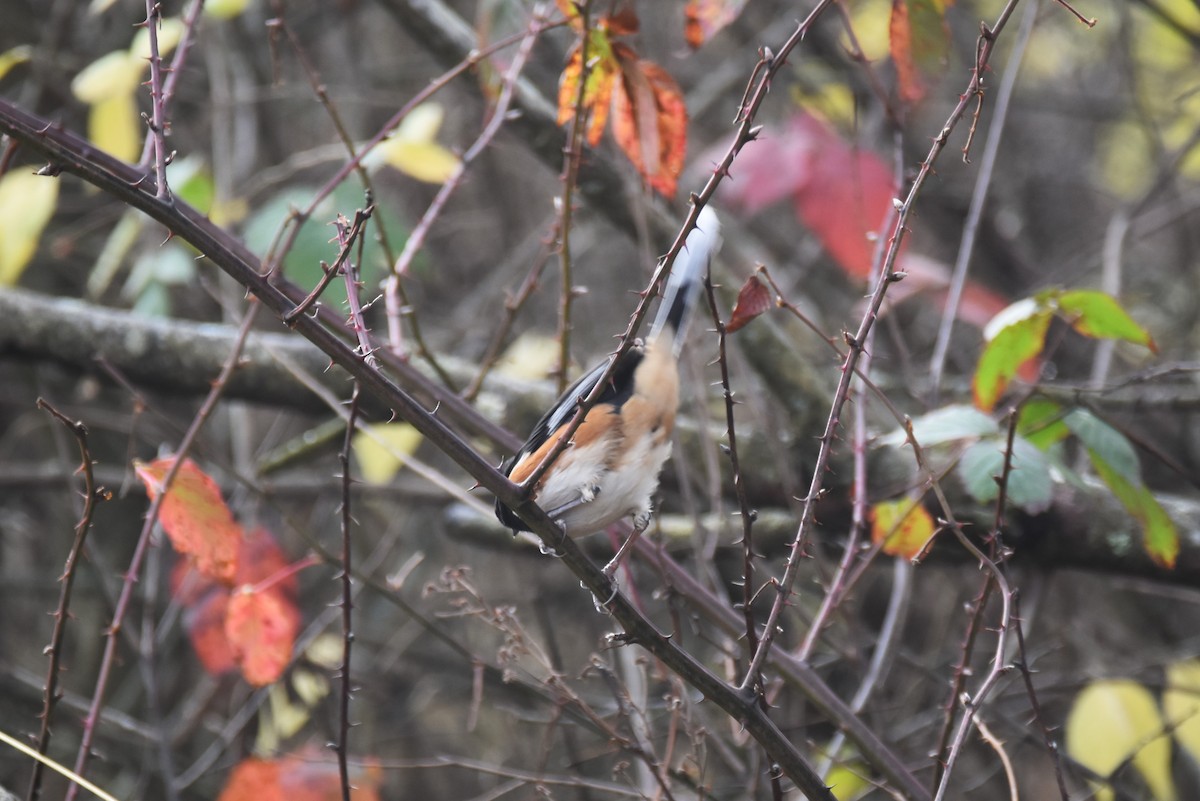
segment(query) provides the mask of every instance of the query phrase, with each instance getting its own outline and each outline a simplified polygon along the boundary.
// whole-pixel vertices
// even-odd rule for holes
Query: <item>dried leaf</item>
[[[755,275],[751,275],[740,290],[729,320],[725,327],[726,333],[732,333],[738,330],[772,307],[773,303],[770,291]]]
[[[197,569],[222,582],[232,583],[237,570],[237,557],[243,533],[222,498],[215,481],[189,459],[183,463],[161,507],[160,518],[163,527],[176,550],[193,558]],[[165,457],[150,463],[134,462],[135,471],[146,487],[152,501],[162,490],[162,482],[175,457]]]
[[[231,595],[225,620],[225,633],[247,682],[255,686],[264,686],[278,680],[291,660],[294,643],[300,620],[295,609],[274,586],[265,590],[256,590],[250,585],[244,585]]]
[[[329,758],[329,752],[310,746],[280,760],[280,784],[288,801],[338,801],[342,798],[340,779],[336,762]],[[355,759],[350,771],[351,801],[378,801],[382,772],[377,760],[368,757]]]
[[[687,133],[687,114],[684,100],[676,82],[663,68],[649,61],[632,57],[631,51],[626,54],[618,49],[621,77],[614,94],[613,105],[614,114],[613,133],[618,145],[652,188],[669,199],[674,196],[686,153]]]

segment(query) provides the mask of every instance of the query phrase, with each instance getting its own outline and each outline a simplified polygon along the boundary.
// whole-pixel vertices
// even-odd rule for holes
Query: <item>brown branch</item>
[[[106,489],[95,484],[94,465],[88,444],[88,429],[82,422],[73,420],[60,412],[42,398],[38,398],[37,405],[65,426],[76,438],[80,451],[81,464],[77,472],[83,476],[84,488],[84,508],[74,528],[75,535],[60,579],[60,595],[53,615],[54,623],[51,639],[44,652],[48,658],[47,671],[44,686],[40,728],[36,748],[37,753],[46,755],[51,738],[51,719],[56,705],[61,696],[58,687],[61,654],[69,613],[70,602],[79,558],[92,524],[97,501],[110,499],[111,493]],[[27,795],[28,801],[37,801],[40,795],[44,767],[42,762],[35,761]]]

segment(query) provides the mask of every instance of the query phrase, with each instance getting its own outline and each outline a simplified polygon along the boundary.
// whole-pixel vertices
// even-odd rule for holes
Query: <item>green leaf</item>
[[[1049,459],[1039,449],[1027,441],[1019,437],[1014,440],[1012,462],[1007,485],[1007,500],[1032,515],[1048,509],[1052,499],[1054,483]],[[994,501],[998,496],[999,486],[996,480],[1003,473],[1005,440],[989,439],[974,444],[963,453],[957,468],[959,476],[968,492],[981,503]]]
[[[1129,483],[1141,484],[1139,459],[1133,446],[1125,436],[1085,409],[1074,409],[1063,418],[1063,422],[1088,450],[1094,452],[1108,467],[1116,472]]]
[[[1022,405],[1019,414],[1017,425],[1017,432],[1038,448],[1044,450],[1068,437],[1071,432],[1063,420],[1064,411],[1058,403],[1042,398],[1034,398]]]
[[[351,184],[343,184],[321,203],[301,228],[291,249],[284,260],[284,269],[289,278],[307,290],[315,287],[323,275],[321,260],[332,265],[338,252],[331,223],[339,212],[349,218],[365,204],[361,191]],[[261,256],[265,256],[280,226],[287,220],[292,209],[305,208],[316,192],[316,188],[291,188],[278,193],[251,215],[245,226],[245,243],[252,251]],[[364,284],[362,295],[364,302],[374,297],[379,281],[390,267],[377,240],[378,227],[382,224],[389,233],[391,246],[398,251],[403,245],[403,238],[396,235],[404,230],[396,217],[377,208],[368,225],[360,274]],[[346,300],[345,283],[341,280],[333,280],[319,301],[342,312]],[[419,259],[413,269],[419,269]]]
[[[1097,453],[1089,449],[1093,465],[1102,481],[1112,490],[1114,495],[1141,526],[1145,550],[1157,564],[1170,569],[1174,568],[1179,549],[1179,536],[1173,522],[1149,490],[1138,481],[1131,482],[1118,472]]]
[[[1029,308],[1029,314],[1002,328],[990,337],[979,360],[973,380],[973,393],[976,406],[985,411],[992,410],[1008,384],[1026,362],[1039,356],[1044,346],[1045,335],[1052,317],[1052,313],[1031,301],[1021,309]],[[995,318],[1000,319],[1010,311],[1006,310]],[[1013,305],[1010,310],[1023,303]],[[994,327],[989,323],[989,331]]]
[[[1057,298],[1057,306],[1062,314],[1077,332],[1089,337],[1122,340],[1145,346],[1156,352],[1158,347],[1148,332],[1137,323],[1133,319],[1112,296],[1102,292],[1089,290],[1076,290],[1061,293]]]
[[[913,434],[919,445],[923,447],[959,440],[997,434],[999,430],[994,420],[986,414],[970,406],[964,405],[950,405],[912,419]],[[901,446],[907,442],[907,433],[902,427],[879,439],[882,445]]]

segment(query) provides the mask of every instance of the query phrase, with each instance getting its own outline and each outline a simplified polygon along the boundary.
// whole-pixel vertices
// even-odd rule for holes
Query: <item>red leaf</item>
[[[582,105],[587,123],[586,142],[593,146],[599,141],[607,122],[619,68],[607,45],[602,49],[610,52],[609,57],[596,59],[596,47],[589,47],[589,60],[593,62],[588,72]],[[572,52],[567,65],[560,79],[557,124],[562,125],[574,118],[578,100],[579,82],[583,70],[582,49],[577,46]],[[604,36],[603,32],[593,31],[593,39],[598,40]]]
[[[729,320],[725,327],[726,333],[732,333],[738,330],[769,309],[773,304],[770,292],[766,286],[760,281],[756,275],[751,275],[740,290]]]
[[[664,69],[650,61],[639,59],[626,46],[614,46],[622,75],[613,97],[614,114],[613,133],[618,145],[653,189],[668,198],[674,196],[686,153],[687,117],[685,102],[676,82]]]
[[[181,466],[161,507],[160,518],[163,528],[176,550],[192,557],[198,569],[218,580],[228,583],[233,581],[237,567],[237,552],[243,533],[222,498],[215,481],[189,459]],[[135,461],[135,471],[146,487],[152,501],[162,490],[162,482],[175,457],[166,457],[147,464]]]
[[[217,801],[286,801],[280,782],[280,766],[278,762],[251,757],[235,766]]]
[[[784,131],[773,135],[766,133],[740,153],[722,197],[730,206],[751,214],[787,197],[793,201],[798,219],[812,232],[836,264],[850,277],[863,282],[869,278],[877,244],[875,235],[890,236],[895,213],[891,202],[897,194],[890,167],[883,158],[855,143],[846,142],[836,131],[811,115],[801,113],[794,116]],[[918,294],[932,296],[943,305],[951,269],[942,262],[902,250],[895,267],[909,276],[889,289],[888,296],[893,303]],[[1003,297],[977,284],[967,284],[958,311],[959,318],[981,327],[1009,303]],[[697,162],[718,161],[729,144],[716,145],[712,154],[698,156]]]
[[[214,587],[199,602],[192,605],[184,612],[184,623],[193,648],[204,669],[211,675],[219,675],[237,667],[236,655],[225,633],[225,626],[230,593],[224,587]]]
[[[300,623],[299,614],[275,587],[260,592],[248,585],[244,585],[231,595],[225,620],[225,634],[247,682],[256,686],[264,686],[277,680],[291,660],[295,637]]]
[[[745,5],[747,0],[688,0],[685,12],[685,40],[691,48],[696,49],[739,16]]]
[[[230,591],[211,577],[196,570],[191,560],[180,560],[172,571],[171,580],[172,596],[185,606],[184,622],[193,648],[205,669],[211,674],[217,675],[238,666],[234,647],[226,636],[226,616]],[[238,568],[235,583],[240,586],[259,583],[279,574],[289,566],[286,556],[267,529],[258,527],[241,540],[237,560]],[[299,619],[299,612],[295,604],[298,582],[296,575],[288,573],[270,586],[278,594],[278,598],[290,608],[289,614]]]

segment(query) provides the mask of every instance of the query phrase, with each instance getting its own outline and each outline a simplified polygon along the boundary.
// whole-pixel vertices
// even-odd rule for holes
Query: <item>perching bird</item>
[[[719,220],[712,209],[705,207],[671,270],[655,322],[644,344],[639,342],[621,354],[609,381],[566,448],[539,481],[531,498],[569,534],[577,536],[596,532],[628,515],[633,517],[634,533],[604,570],[611,576],[630,544],[649,525],[652,495],[657,489],[660,472],[672,449],[671,439],[678,403],[678,356],[689,317],[697,301],[710,261],[721,244]],[[606,359],[574,383],[541,418],[518,453],[500,468],[516,484],[529,478],[565,432],[582,400],[590,394],[609,366]],[[529,531],[529,527],[508,507],[498,500],[495,511],[501,523],[515,531]]]

